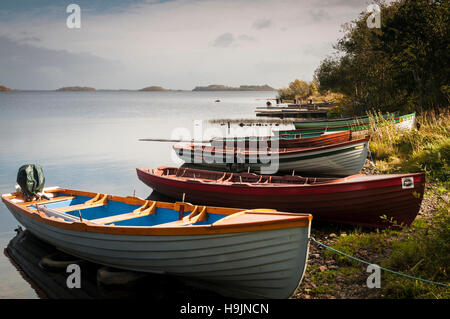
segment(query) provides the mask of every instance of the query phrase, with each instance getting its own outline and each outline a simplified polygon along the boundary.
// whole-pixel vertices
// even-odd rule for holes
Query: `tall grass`
[[[409,131],[399,131],[391,121],[380,118],[379,114],[370,114],[371,120],[378,125],[371,125],[369,132],[371,137],[370,146],[371,153],[377,164],[377,168],[383,173],[410,172],[426,171],[427,177],[433,180],[448,183],[450,175],[450,113],[449,109],[442,109],[438,111],[427,111],[419,115],[416,119],[417,127]]]

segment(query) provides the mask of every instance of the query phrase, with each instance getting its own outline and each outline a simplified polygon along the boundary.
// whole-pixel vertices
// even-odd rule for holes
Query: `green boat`
[[[285,135],[313,134],[320,134],[324,132],[332,132],[350,130],[354,132],[361,131],[369,129],[371,125],[370,120],[366,122],[355,122],[351,124],[345,124],[345,120],[341,122],[341,125],[323,125],[324,121],[316,121],[319,125],[309,127],[305,127],[297,128],[297,123],[303,123],[301,122],[293,122],[297,129],[291,130],[283,130],[278,132],[280,136]],[[400,129],[408,130],[412,129],[415,122],[415,113],[408,114],[400,116],[389,117],[392,113],[386,115],[389,116],[385,119],[392,119],[394,122],[396,127]],[[323,124],[320,124],[317,122],[321,122]],[[314,121],[308,121],[310,123]]]
[[[321,120],[301,121],[294,121],[294,125],[296,129],[313,128],[329,128],[333,127],[354,126],[365,125],[370,123],[370,116],[365,116],[363,117],[346,118],[338,119],[325,119]],[[395,113],[389,113],[382,115],[384,119],[390,119],[394,118],[399,115]]]

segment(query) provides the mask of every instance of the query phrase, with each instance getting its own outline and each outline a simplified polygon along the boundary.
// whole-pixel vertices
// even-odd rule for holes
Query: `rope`
[[[450,288],[450,285],[448,284],[441,283],[428,280],[416,277],[402,273],[398,272],[379,266],[382,270],[398,275],[406,277],[410,279],[412,279],[432,284],[439,285],[445,287]],[[327,249],[342,255],[354,260],[365,264],[369,265],[373,264],[368,262],[340,251],[333,248],[322,243],[318,241],[314,238],[310,236],[310,240],[321,246],[322,246]]]

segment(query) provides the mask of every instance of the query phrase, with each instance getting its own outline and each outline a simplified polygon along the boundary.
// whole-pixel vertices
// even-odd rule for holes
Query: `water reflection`
[[[31,286],[40,298],[61,299],[136,299],[143,298],[155,301],[169,301],[187,296],[192,298],[213,299],[221,296],[210,291],[196,288],[186,285],[175,278],[166,275],[140,274],[139,279],[120,284],[99,283],[97,279],[99,270],[104,269],[111,274],[114,270],[99,265],[84,261],[79,261],[75,257],[65,256],[50,245],[43,242],[25,230],[18,233],[9,243],[4,253],[12,265],[16,267],[24,278]],[[66,260],[70,263],[74,262],[80,266],[81,279],[80,288],[67,288],[67,279],[70,274],[66,272],[65,264],[49,268],[48,264],[43,262],[46,258],[51,260],[55,263]],[[123,276],[124,272],[119,272]]]

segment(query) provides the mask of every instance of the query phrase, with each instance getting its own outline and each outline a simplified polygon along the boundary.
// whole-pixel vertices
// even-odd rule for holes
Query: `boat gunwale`
[[[244,211],[249,214],[280,215],[278,216],[290,217],[285,219],[275,219],[252,222],[220,224],[216,224],[180,226],[154,227],[159,225],[147,226],[125,226],[94,224],[88,220],[76,221],[66,221],[48,217],[36,211],[32,211],[28,206],[23,203],[14,203],[10,197],[14,197],[16,193],[2,194],[2,200],[8,208],[26,217],[41,223],[63,229],[83,232],[109,234],[117,235],[148,236],[180,236],[201,235],[226,234],[252,232],[291,228],[302,227],[310,227],[312,215],[307,214],[279,212],[272,209],[267,209],[267,211],[259,211],[251,212],[251,210],[222,207],[206,206],[214,209],[218,209],[224,211],[233,211],[228,214],[223,214],[230,216],[234,213],[238,213]],[[146,200],[136,197],[125,197],[109,195],[109,200],[144,204]],[[62,188],[56,191],[60,192],[68,191],[83,194],[95,195],[95,193]],[[165,205],[173,205],[170,203],[157,201]],[[193,205],[189,203],[180,203],[188,205]]]
[[[370,136],[367,135],[363,138],[333,144],[309,147],[283,148],[276,151],[267,151],[268,147],[265,151],[253,151],[246,148],[242,148],[232,149],[222,148],[215,151],[215,147],[203,145],[199,145],[196,149],[196,145],[192,144],[185,145],[179,144],[172,145],[175,151],[182,150],[186,150],[192,152],[198,151],[205,152],[205,149],[214,149],[214,152],[210,151],[211,154],[241,154],[245,155],[260,154],[264,155],[275,154],[285,155],[298,154],[320,151],[331,149],[335,149],[341,147],[345,147],[354,145],[358,144],[362,144],[370,141]]]
[[[170,175],[162,175],[154,174],[153,172],[162,168],[170,168],[172,167],[162,166],[155,169],[136,168],[136,170],[141,171],[145,174],[153,176],[157,178],[166,179],[180,182],[193,184],[214,185],[220,186],[235,187],[239,186],[255,188],[275,188],[279,189],[288,188],[307,188],[332,187],[343,184],[348,185],[364,183],[373,183],[383,181],[388,181],[393,179],[409,177],[420,177],[420,182],[424,182],[425,173],[423,172],[402,174],[390,174],[374,175],[356,174],[345,177],[335,179],[327,182],[312,184],[302,184],[280,183],[253,183],[245,182],[241,183],[237,182],[213,181],[207,182],[198,177],[195,179],[192,178],[188,179],[182,179],[178,177]],[[362,180],[351,180],[362,176],[376,176],[377,178]],[[258,174],[250,173],[256,176],[262,176]],[[206,170],[197,170],[207,172]],[[287,177],[291,175],[283,175]],[[239,175],[239,172],[234,174]],[[313,178],[312,176],[307,178]],[[195,170],[197,169],[190,169]]]
[[[318,136],[306,137],[298,137],[290,138],[287,136],[296,136],[293,134],[282,134],[278,136],[256,136],[234,137],[215,137],[210,140],[217,142],[221,142],[219,141],[226,142],[230,141],[233,142],[262,141],[272,141],[272,138],[294,143],[297,142],[304,142],[305,144],[309,142],[330,139],[343,136],[347,136],[351,139],[352,132],[349,130],[345,130],[341,131],[338,131],[327,134],[324,134],[325,132]]]

